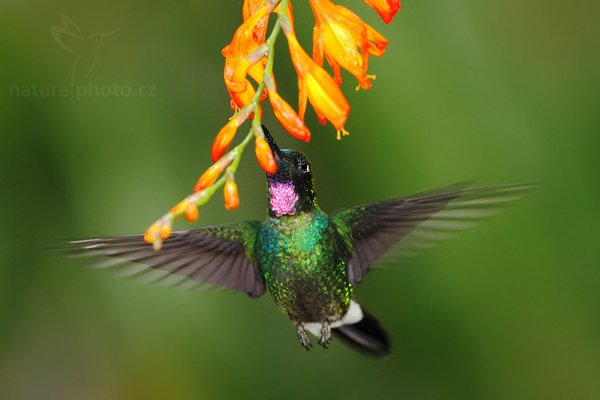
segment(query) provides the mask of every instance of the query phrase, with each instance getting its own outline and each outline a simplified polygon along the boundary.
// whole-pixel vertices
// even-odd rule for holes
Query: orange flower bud
[[[163,240],[168,238],[170,235],[172,231],[172,225],[168,223],[166,223],[162,225],[160,229],[160,236]]]
[[[394,17],[401,7],[400,0],[364,0],[364,2],[374,9],[380,16],[385,23],[390,23]]]
[[[198,218],[198,209],[196,205],[192,204],[191,203],[185,211],[185,217],[187,221],[191,223],[196,221]]]
[[[148,244],[152,244],[154,240],[154,236],[148,231],[150,230],[146,230],[143,237],[144,241]]]
[[[235,181],[231,180],[227,180],[224,189],[224,204],[226,209],[232,211],[238,208],[240,200],[238,194],[238,190]]]
[[[193,193],[196,193],[210,186],[214,183],[221,173],[221,170],[218,164],[214,164],[206,170],[196,183]]]
[[[157,231],[158,233],[158,223],[154,223],[145,231],[144,236],[143,238],[146,243],[151,244],[155,242]]]
[[[238,127],[238,119],[234,117],[220,130],[213,143],[212,150],[211,154],[213,162],[217,161],[223,155],[230,145],[237,131]]]
[[[178,214],[182,212],[187,208],[189,204],[189,200],[185,199],[184,199],[174,206],[169,212],[171,214]]]
[[[263,137],[256,137],[255,142],[255,151],[256,157],[262,169],[268,174],[275,174],[277,171],[277,164],[274,157],[269,145]]]
[[[306,142],[310,142],[310,132],[303,121],[289,104],[279,96],[276,91],[271,91],[269,94],[269,98],[275,115],[278,120],[288,132],[295,138]]]

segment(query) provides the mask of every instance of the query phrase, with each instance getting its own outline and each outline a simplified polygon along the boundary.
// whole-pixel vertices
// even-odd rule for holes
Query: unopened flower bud
[[[177,204],[170,210],[170,214],[172,214],[176,215],[181,213],[185,211],[189,205],[190,204],[188,199],[184,199]]]
[[[224,204],[226,209],[232,211],[238,208],[240,201],[237,186],[234,180],[227,180],[224,189]]]
[[[188,222],[195,222],[198,218],[198,209],[196,205],[192,204],[191,203],[185,211],[185,217]]]
[[[229,147],[231,143],[234,138],[238,128],[238,119],[234,117],[220,130],[213,143],[211,155],[213,162],[214,162],[221,158],[221,157]]]
[[[143,238],[146,243],[150,244],[154,243],[155,240],[158,232],[158,223],[154,223],[145,231],[144,236]]]
[[[221,173],[221,169],[218,164],[214,164],[206,170],[196,183],[193,193],[196,193],[200,191],[205,189],[213,184],[217,179]]]
[[[262,169],[268,174],[275,174],[277,170],[277,164],[274,157],[269,145],[263,137],[257,137],[255,141],[255,151],[258,162]]]
[[[172,225],[169,223],[165,223],[161,226],[160,231],[160,236],[163,240],[168,238],[170,235],[172,231]]]

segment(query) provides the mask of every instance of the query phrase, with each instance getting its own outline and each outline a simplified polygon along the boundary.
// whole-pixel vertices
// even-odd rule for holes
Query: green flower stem
[[[267,60],[265,68],[263,81],[259,85],[251,102],[237,113],[246,112],[252,109],[254,115],[251,128],[241,143],[225,154],[217,163],[221,163],[222,167],[225,171],[217,181],[205,189],[187,196],[184,200],[196,206],[204,205],[214,194],[218,190],[223,187],[229,177],[234,176],[240,162],[243,152],[248,144],[254,136],[265,137],[261,125],[261,113],[260,100],[267,86],[271,87],[274,83],[273,78],[273,69],[275,54],[275,43],[281,31],[283,18],[289,23],[286,16],[288,14],[289,0],[269,0],[269,9],[272,10],[279,4],[281,4],[280,14],[278,16],[277,21],[264,45],[266,50]],[[170,227],[174,221],[178,219],[185,213],[186,209],[180,209],[175,212],[170,211],[155,222],[154,239],[153,246],[155,250],[160,250],[163,240],[160,235],[161,229],[166,226]]]

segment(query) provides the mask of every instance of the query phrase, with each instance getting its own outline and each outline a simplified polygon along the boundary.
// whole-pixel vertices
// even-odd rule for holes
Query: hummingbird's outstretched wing
[[[438,242],[449,238],[459,231],[472,227],[481,219],[499,212],[499,206],[520,196],[528,189],[536,185],[533,181],[514,184],[470,187],[466,184],[460,184],[430,192],[393,200],[341,209],[333,213],[331,217],[342,237],[351,244],[352,252],[347,269],[350,283],[355,284],[361,281],[370,269],[371,265],[394,246],[393,255],[402,259],[415,254],[420,250],[427,248]]]
[[[165,240],[160,250],[156,251],[144,241],[142,235],[135,235],[83,240],[70,241],[68,246],[64,249],[66,254],[76,256],[80,255],[87,256],[101,255],[115,258],[119,261],[130,261],[141,265],[141,270],[135,270],[136,274],[153,269],[162,271],[161,278],[175,274],[175,284],[190,280],[242,291],[256,298],[265,292],[265,284],[262,275],[252,263],[252,254],[254,243],[260,224],[255,220],[241,223],[200,228],[187,231],[173,232],[169,238]],[[117,262],[106,265],[120,264]]]

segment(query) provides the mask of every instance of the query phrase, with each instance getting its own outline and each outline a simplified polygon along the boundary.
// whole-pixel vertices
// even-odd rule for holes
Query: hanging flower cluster
[[[287,132],[295,138],[308,142],[311,134],[304,121],[308,102],[312,106],[320,122],[326,124],[328,120],[336,130],[338,139],[349,133],[344,128],[351,108],[340,88],[342,81],[342,68],[358,79],[358,88],[369,89],[375,76],[368,74],[369,56],[383,56],[388,42],[383,36],[348,8],[336,4],[329,0],[309,0],[315,19],[312,56],[308,55],[296,38],[291,0],[244,0],[242,12],[244,21],[236,30],[231,41],[221,52],[225,59],[224,78],[234,114],[218,133],[213,143],[211,154],[214,164],[202,174],[192,193],[151,226],[144,235],[144,239],[158,250],[171,232],[173,222],[183,216],[191,223],[198,218],[198,206],[205,203],[219,188],[224,186],[224,201],[226,209],[233,210],[239,206],[238,190],[234,179],[236,170],[245,147],[254,138],[257,161],[263,170],[271,174],[276,172],[277,166],[261,127],[262,103],[268,98],[274,115]],[[299,96],[297,110],[279,95],[273,70],[276,40],[282,31],[286,38],[292,62],[298,77]],[[384,22],[389,23],[400,8],[400,0],[363,0],[380,15]],[[229,150],[240,126],[250,120],[251,129],[240,144]],[[277,19],[267,39],[269,17]],[[328,73],[323,66],[325,59],[333,73]]]

